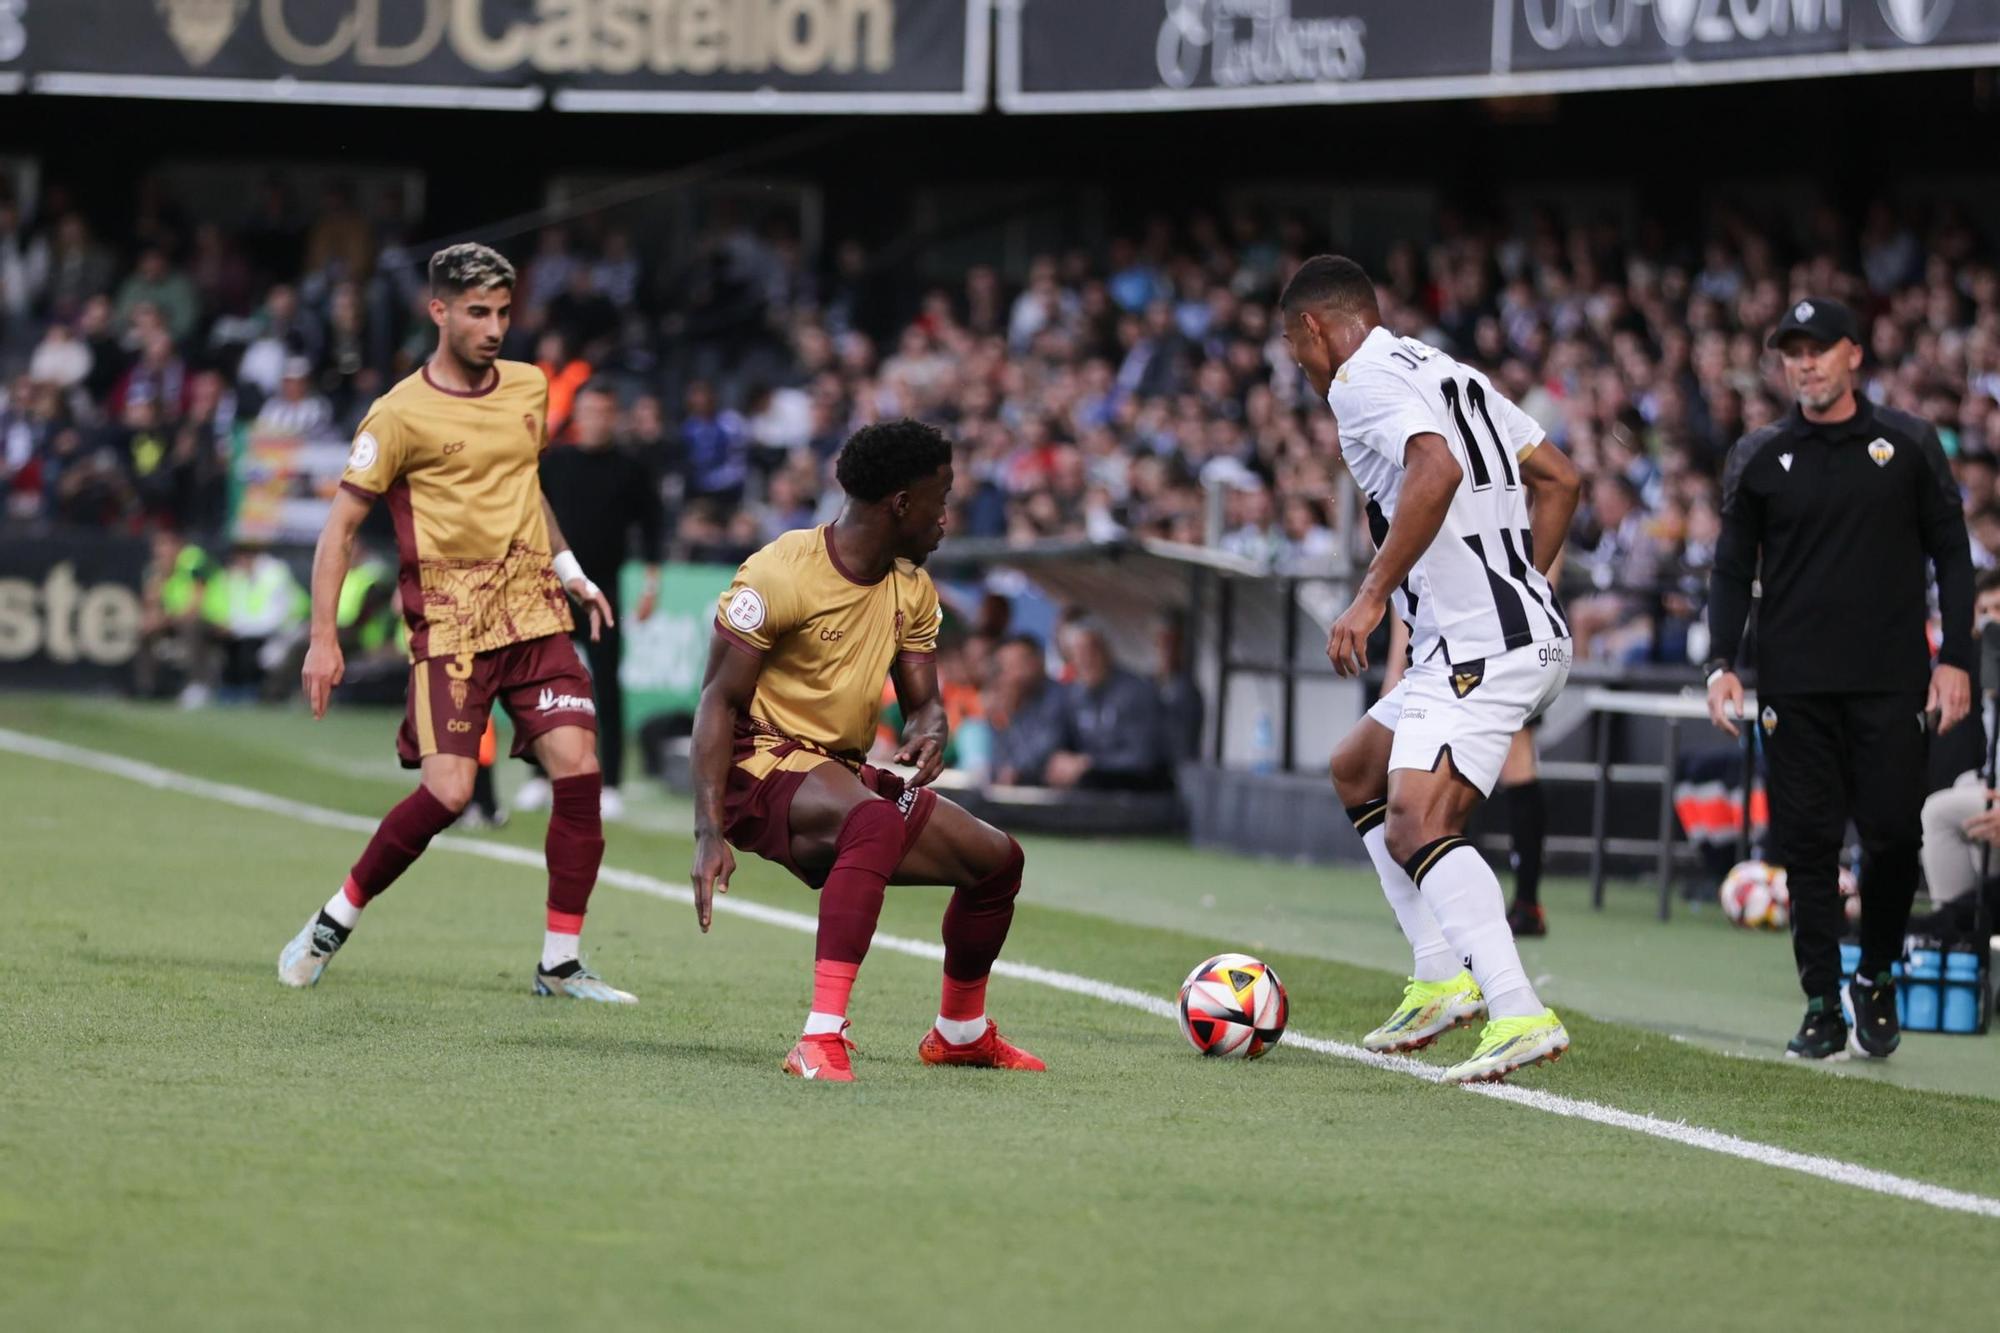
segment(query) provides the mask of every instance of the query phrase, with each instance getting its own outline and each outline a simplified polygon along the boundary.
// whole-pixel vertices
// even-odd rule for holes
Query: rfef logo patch
[[[370,432],[364,431],[356,436],[352,446],[348,463],[350,469],[356,471],[364,471],[373,466],[379,456],[379,447],[377,439]]]
[[[726,606],[725,617],[733,628],[745,632],[753,632],[763,626],[767,617],[766,605],[760,594],[748,587],[739,590]]]

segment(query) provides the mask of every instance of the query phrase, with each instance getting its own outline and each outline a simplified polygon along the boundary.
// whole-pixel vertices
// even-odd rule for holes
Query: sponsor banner
[[[1498,96],[2000,64],[2000,0],[1092,0],[999,0],[998,101],[1003,110],[1022,112],[1140,111],[1215,107]]]
[[[35,89],[54,93],[533,109],[554,89],[558,106],[597,110],[973,111],[985,106],[990,0],[0,0],[0,16],[24,6]]]
[[[1001,7],[1001,105],[1010,110],[1162,109],[1351,100],[1383,95],[1368,87],[1412,80],[1489,75],[1493,30],[1482,0],[1137,0],[1016,0]]]
[[[231,530],[233,540],[264,545],[315,544],[349,458],[349,443],[336,436],[305,437],[251,428],[233,453],[231,467],[233,504]]]
[[[0,688],[102,688],[127,686],[140,640],[143,578],[150,551],[143,540],[90,533],[0,539]]]
[[[11,93],[22,87],[27,41],[26,12],[28,0],[0,0],[0,93]]]
[[[620,677],[625,688],[628,729],[635,732],[646,719],[665,713],[693,713],[698,699],[716,618],[718,597],[736,575],[733,566],[673,565],[663,566],[659,602],[651,618],[637,619],[643,586],[644,565],[629,563],[622,569],[619,614],[625,640]]]
[[[1695,61],[1732,60],[1840,52],[1847,47],[1847,13],[1856,0],[1505,0],[1513,8],[1510,63],[1513,70],[1586,69]]]
[[[1852,21],[1854,44],[1865,48],[1898,49],[1933,49],[1958,44],[2000,42],[2000,4],[1992,0],[1848,0],[1854,11]]]

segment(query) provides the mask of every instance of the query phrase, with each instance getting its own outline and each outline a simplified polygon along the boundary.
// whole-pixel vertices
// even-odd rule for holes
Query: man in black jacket
[[[664,513],[657,483],[646,462],[613,444],[618,408],[614,390],[602,382],[590,382],[579,391],[572,411],[573,444],[550,447],[541,463],[541,487],[587,577],[610,596],[616,606],[617,623],[605,626],[595,643],[579,628],[576,641],[588,660],[598,714],[599,751],[603,777],[603,815],[615,819],[623,813],[621,787],[624,742],[623,691],[619,676],[626,608],[619,602],[622,566],[629,557],[645,564],[645,584],[634,619],[649,620],[658,596]],[[515,806],[526,811],[547,802],[546,782],[538,772],[516,795]]]
[[[1755,580],[1762,582],[1755,644],[1760,726],[1765,736],[1774,859],[1788,867],[1796,963],[1809,1006],[1786,1054],[1798,1058],[1887,1057],[1900,1041],[1890,966],[1900,956],[1917,878],[1929,729],[1948,730],[1968,713],[1973,662],[1971,562],[1958,493],[1936,431],[1919,418],[1872,404],[1853,387],[1862,359],[1855,316],[1837,302],[1808,299],[1794,305],[1768,341],[1780,354],[1796,405],[1784,419],[1739,441],[1728,459],[1710,602],[1709,712],[1716,725],[1736,736],[1745,697],[1735,669]],[[1862,839],[1861,962],[1848,990],[1856,1022],[1851,1037],[1840,1004],[1838,856],[1850,817]],[[1943,644],[1934,670],[1929,663],[1927,565],[1936,568]]]

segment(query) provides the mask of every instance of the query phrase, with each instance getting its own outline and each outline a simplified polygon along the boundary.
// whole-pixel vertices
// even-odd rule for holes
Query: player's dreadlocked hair
[[[432,295],[444,300],[470,291],[482,291],[496,287],[514,288],[516,281],[516,270],[509,260],[490,247],[475,243],[463,243],[446,248],[433,255],[427,267]]]
[[[952,461],[951,444],[937,428],[914,420],[905,419],[863,426],[845,443],[836,461],[836,479],[851,499],[873,504],[908,488]]]
[[[1289,317],[1311,307],[1332,306],[1343,311],[1380,316],[1375,284],[1360,264],[1342,256],[1320,255],[1307,260],[1297,269],[1280,298],[1281,309]]]

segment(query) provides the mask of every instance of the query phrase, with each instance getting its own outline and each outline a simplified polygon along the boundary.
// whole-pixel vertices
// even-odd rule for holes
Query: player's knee
[[[996,901],[1015,898],[1020,892],[1026,857],[1017,839],[996,829],[991,829],[990,846],[984,849],[975,882],[986,898]]]
[[[473,770],[462,773],[455,772],[426,774],[422,783],[440,804],[455,815],[463,811],[472,799],[475,776]]]
[[[892,801],[872,798],[861,802],[851,809],[843,821],[835,841],[836,857],[860,856],[877,859],[893,851],[896,857],[890,861],[892,869],[902,850],[904,827],[903,814]]]
[[[1406,861],[1427,845],[1458,830],[1446,826],[1450,823],[1428,804],[1411,798],[1391,795],[1387,806],[1384,827],[1386,849],[1398,863]]]

